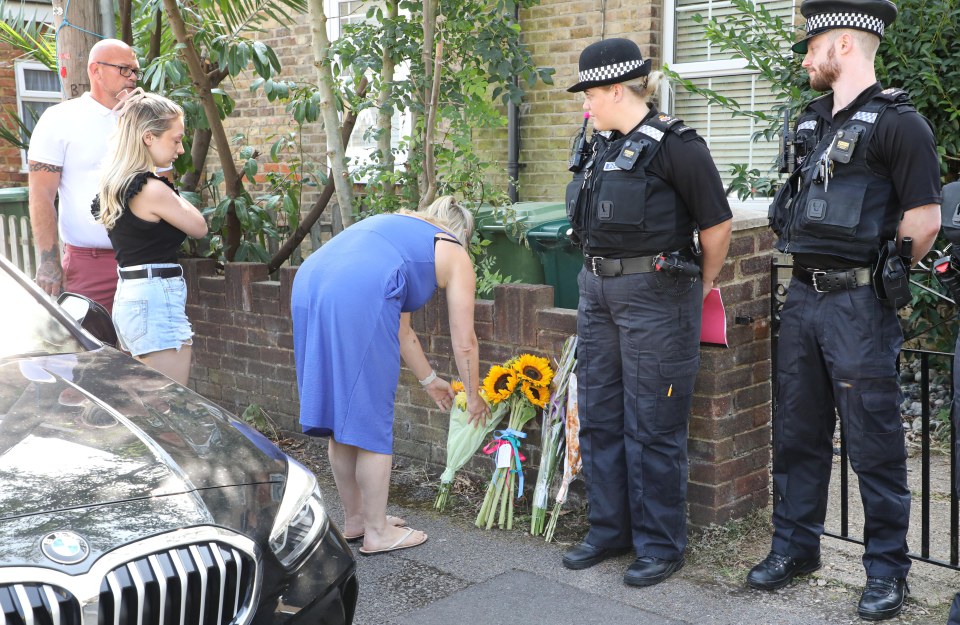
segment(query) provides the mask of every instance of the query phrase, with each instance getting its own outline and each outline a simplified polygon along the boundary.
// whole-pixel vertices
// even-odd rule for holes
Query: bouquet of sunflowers
[[[521,442],[527,435],[522,431],[524,425],[536,416],[538,409],[546,406],[550,396],[550,383],[554,374],[547,359],[529,354],[523,354],[502,365],[493,365],[483,383],[485,395],[490,402],[495,413],[500,406],[507,406],[509,416],[507,428],[494,431],[494,439],[483,449],[484,453],[493,456],[495,463],[494,473],[475,523],[477,527],[490,529],[495,521],[500,528],[513,529],[513,500],[523,495],[524,479],[522,463],[526,459],[520,452]]]
[[[441,477],[434,508],[441,512],[445,509],[456,472],[474,455],[484,441],[499,423],[506,412],[507,405],[502,403],[492,408],[490,417],[485,424],[468,424],[469,413],[466,408],[467,400],[463,382],[456,380],[451,384],[456,394],[454,404],[451,408],[446,451],[447,456],[445,469]]]

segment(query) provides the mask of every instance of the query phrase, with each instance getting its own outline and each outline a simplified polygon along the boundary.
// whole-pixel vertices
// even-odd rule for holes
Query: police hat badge
[[[806,35],[792,46],[794,53],[805,54],[810,39],[826,31],[833,29],[855,29],[875,34],[882,39],[884,34],[885,27],[890,26],[896,18],[898,11],[896,5],[889,0],[804,0],[800,8],[801,14],[807,19],[805,27]]]

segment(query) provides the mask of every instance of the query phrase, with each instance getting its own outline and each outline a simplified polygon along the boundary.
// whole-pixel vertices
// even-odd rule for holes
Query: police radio
[[[790,130],[790,106],[785,106],[783,113],[783,124],[781,146],[781,156],[782,160],[779,172],[788,174],[789,175],[793,173],[795,165],[795,157],[792,148],[794,141],[794,134]]]
[[[587,111],[584,115],[584,119],[582,127],[576,136],[573,143],[568,163],[568,170],[572,172],[577,172],[582,169],[589,155],[585,134],[590,114]]]

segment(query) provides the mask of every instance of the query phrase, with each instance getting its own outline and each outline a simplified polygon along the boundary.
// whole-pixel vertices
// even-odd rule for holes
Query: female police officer
[[[584,48],[579,60],[579,82],[568,91],[585,93],[584,110],[589,113],[594,132],[582,165],[567,189],[567,213],[585,256],[585,268],[579,273],[578,375],[581,422],[580,440],[587,486],[590,529],[584,540],[564,554],[563,565],[581,570],[633,549],[637,557],[623,578],[628,585],[643,586],[657,584],[682,567],[686,542],[685,503],[687,484],[687,423],[698,366],[702,301],[717,277],[728,250],[732,216],[720,178],[704,140],[678,119],[659,113],[651,103],[664,74],[650,71],[650,61],[643,59],[637,44],[625,39],[607,39]]]

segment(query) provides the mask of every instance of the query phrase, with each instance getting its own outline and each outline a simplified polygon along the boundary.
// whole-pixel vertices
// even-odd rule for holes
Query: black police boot
[[[666,579],[685,565],[684,557],[674,561],[648,556],[641,556],[629,567],[624,575],[624,583],[628,585],[642,587],[658,584]]]
[[[812,573],[821,567],[821,561],[819,556],[811,559],[799,559],[786,556],[771,551],[763,561],[751,569],[747,577],[748,585],[753,588],[763,590],[775,590],[786,586],[795,576]]]
[[[564,566],[569,569],[578,570],[589,568],[609,558],[619,556],[627,553],[631,551],[633,547],[608,548],[596,547],[584,541],[568,550],[564,556],[562,561]]]
[[[910,591],[904,578],[886,577],[868,577],[866,585],[860,599],[858,607],[858,614],[862,619],[874,621],[892,618],[900,613],[906,596]]]

